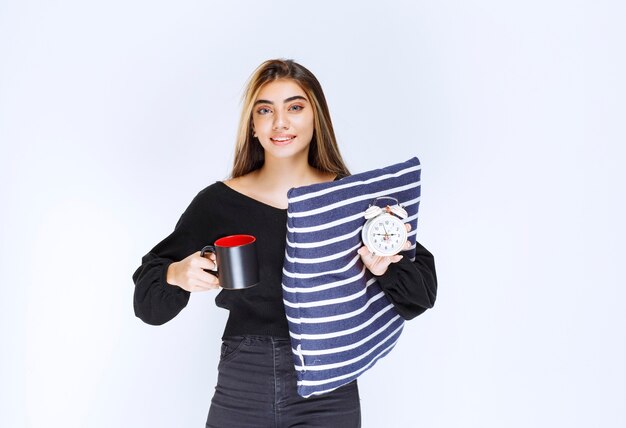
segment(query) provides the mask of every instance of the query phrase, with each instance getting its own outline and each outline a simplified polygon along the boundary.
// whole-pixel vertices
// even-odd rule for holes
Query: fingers
[[[200,256],[200,252],[196,252],[191,256],[187,258],[188,263],[184,273],[185,277],[183,288],[190,292],[205,291],[219,288],[219,279],[214,275],[207,272],[209,270],[214,271],[217,269],[217,265],[214,254],[206,254],[204,257]]]
[[[194,272],[189,279],[188,284],[197,287],[208,290],[215,289],[219,287],[219,280],[216,276],[211,274],[203,270],[199,272]]]
[[[208,252],[201,258],[207,259],[211,261],[216,261],[216,255],[217,254]]]
[[[207,254],[205,257],[200,256],[200,252],[197,252],[187,258],[188,262],[188,266],[194,269],[210,269],[213,265]]]
[[[366,266],[369,271],[375,275],[380,275],[384,274],[387,270],[388,266],[392,263],[396,263],[400,261],[403,257],[400,253],[392,256],[380,256],[372,253],[366,246],[362,246],[357,252],[361,257],[362,262]],[[410,242],[407,241],[408,246],[407,248],[411,246]]]
[[[209,264],[208,265],[204,265],[203,269],[208,269],[213,271],[217,271],[217,266],[216,255],[213,253],[207,253],[200,259],[208,260]]]
[[[391,256],[391,263],[396,263],[400,261],[403,257],[403,256],[398,254],[398,255]]]
[[[362,256],[364,256],[369,255],[370,251],[369,250],[366,246],[362,246],[358,251],[358,254]]]
[[[370,258],[377,257],[375,254],[371,253],[369,249],[365,246],[363,246],[356,252],[363,258]],[[409,250],[412,246],[411,241],[407,240],[404,245],[403,250],[404,251]],[[391,256],[393,257],[398,257],[396,256],[402,257],[401,255]],[[391,262],[396,262],[400,259],[396,260]]]
[[[214,275],[206,270],[203,269],[199,270],[194,270],[192,274],[191,279],[207,285],[214,285],[219,284],[219,279]]]
[[[208,285],[204,283],[197,283],[195,284],[189,284],[188,286],[188,290],[186,291],[193,292],[204,292],[212,290],[220,289],[219,285]]]
[[[392,256],[378,256],[370,251],[366,246],[362,246],[357,252],[361,256],[363,260],[366,264],[371,263],[374,261],[383,260],[389,258],[392,263],[398,262],[403,256],[399,254]],[[404,246],[404,250],[408,250],[412,246],[410,241],[407,240]]]
[[[412,228],[410,223],[405,223],[405,227],[407,232],[410,232]]]
[[[193,292],[213,290],[219,288],[219,279],[213,275],[208,273],[204,271],[196,272],[193,277],[188,280],[187,287],[188,291]]]

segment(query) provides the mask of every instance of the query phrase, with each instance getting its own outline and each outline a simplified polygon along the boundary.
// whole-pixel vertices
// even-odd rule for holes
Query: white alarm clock
[[[381,197],[375,199],[365,212],[364,216],[366,220],[362,230],[362,238],[363,242],[371,252],[376,255],[387,256],[392,256],[402,251],[407,240],[407,233],[404,222],[408,215],[405,209],[399,204],[397,199],[390,197]],[[390,199],[396,202],[394,205],[389,205],[382,207],[375,204],[379,199]]]

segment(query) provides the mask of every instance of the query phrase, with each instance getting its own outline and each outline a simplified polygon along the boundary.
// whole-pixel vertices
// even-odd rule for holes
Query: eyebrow
[[[285,99],[284,98],[284,103],[287,103],[298,99],[303,100],[308,102],[308,101],[305,97],[300,95],[296,95],[296,96],[289,97]],[[269,104],[273,105],[274,103],[273,102],[269,100],[260,99],[256,101],[255,101],[254,105],[261,104]]]

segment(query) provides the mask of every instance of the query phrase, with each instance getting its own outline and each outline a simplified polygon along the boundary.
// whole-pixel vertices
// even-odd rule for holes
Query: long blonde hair
[[[261,167],[264,162],[264,150],[260,143],[254,136],[252,121],[252,113],[254,102],[263,86],[268,83],[280,79],[290,79],[299,85],[308,97],[314,112],[314,132],[309,149],[308,160],[311,166],[323,172],[330,172],[342,177],[350,174],[342,158],[337,144],[329,111],[323,91],[317,78],[306,68],[292,60],[276,59],[266,61],[257,68],[248,80],[242,101],[242,111],[237,136],[233,168],[231,174],[232,178],[244,175]]]

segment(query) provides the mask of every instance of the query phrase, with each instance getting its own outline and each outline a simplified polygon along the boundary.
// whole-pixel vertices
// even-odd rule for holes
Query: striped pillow
[[[328,392],[350,382],[371,367],[394,347],[405,323],[383,292],[374,276],[363,265],[357,252],[362,245],[361,231],[365,221],[363,214],[373,200],[381,196],[394,196],[407,211],[412,228],[409,237],[413,247],[401,254],[413,260],[415,255],[415,236],[420,196],[420,163],[416,157],[408,161],[383,168],[354,175],[333,182],[323,183],[291,189],[288,194],[288,206],[287,241],[282,283],[284,304],[288,321],[297,377],[298,393],[304,397]]]

